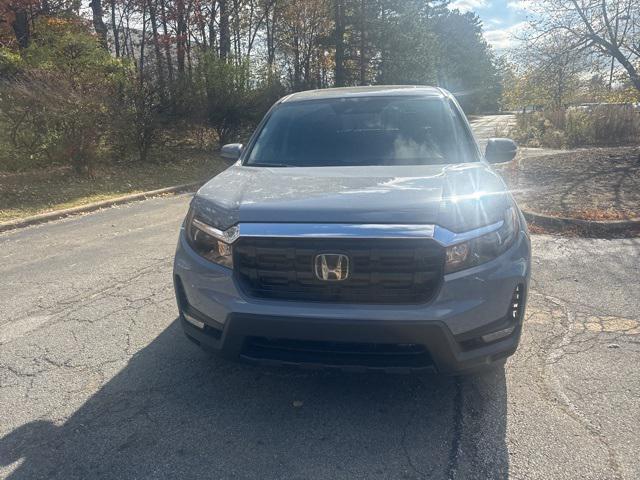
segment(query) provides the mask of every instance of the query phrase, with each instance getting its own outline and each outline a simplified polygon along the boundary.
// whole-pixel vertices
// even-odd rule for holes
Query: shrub
[[[64,163],[72,165],[76,172],[93,176],[98,146],[112,116],[108,108],[110,100],[119,89],[123,77],[124,65],[103,50],[84,24],[75,20],[43,19],[38,36],[23,53],[24,60],[14,70],[13,75],[5,78],[0,85],[0,111],[2,122],[8,124],[9,136],[0,140],[7,142],[17,151],[23,151],[25,167],[45,163]]]
[[[248,64],[237,64],[214,57],[209,54],[204,54],[200,59],[195,77],[191,109],[195,117],[215,130],[220,146],[233,141],[237,141],[244,136],[253,128],[274,102],[284,94],[284,88],[278,82],[266,80],[257,83],[251,78]]]
[[[108,127],[108,143],[112,156],[119,160],[130,155],[134,149],[139,162],[148,162],[151,149],[158,138],[162,125],[161,106],[161,100],[158,90],[148,75],[142,75],[133,69],[129,69],[127,75],[118,92],[108,105],[109,111],[113,112]]]
[[[554,148],[615,145],[634,143],[640,141],[640,113],[632,105],[618,104],[604,104],[591,107],[587,106],[553,111],[518,114],[516,118],[516,125],[511,133],[514,138],[524,145],[535,147],[543,147]]]
[[[0,46],[0,79],[5,78],[11,77],[15,75],[21,70],[23,66],[23,62],[22,58],[19,54],[8,49]]]
[[[547,121],[542,112],[532,112],[516,115],[516,125],[511,134],[518,143],[533,147],[537,147],[541,145],[542,139],[547,128]]]
[[[565,147],[567,143],[567,139],[566,134],[561,130],[549,129],[545,131],[540,140],[540,145],[550,148],[556,149],[560,149]]]
[[[566,125],[567,145],[570,147],[593,145],[595,142],[594,127],[593,116],[589,113],[583,110],[569,110],[566,115]]]
[[[594,139],[596,144],[607,144],[612,143],[616,144],[637,142],[640,138],[640,113],[631,104],[621,104],[619,105],[605,105],[597,106],[592,113],[593,119],[593,127]]]

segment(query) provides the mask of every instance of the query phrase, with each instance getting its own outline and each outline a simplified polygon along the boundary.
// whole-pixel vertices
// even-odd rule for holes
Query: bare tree
[[[511,57],[520,68],[520,81],[524,82],[521,88],[520,96],[526,97],[535,104],[549,106],[555,109],[564,107],[576,97],[580,82],[580,76],[588,71],[590,67],[584,51],[572,51],[565,48],[569,40],[566,34],[559,32],[553,32],[541,37],[536,35],[522,38],[522,44],[512,52]]]
[[[545,0],[531,3],[536,12],[531,26],[540,38],[552,34],[561,34],[568,40],[562,48],[563,52],[575,52],[590,51],[619,64],[626,73],[630,81],[636,89],[640,91],[640,74],[637,69],[640,62],[640,2],[636,0]]]

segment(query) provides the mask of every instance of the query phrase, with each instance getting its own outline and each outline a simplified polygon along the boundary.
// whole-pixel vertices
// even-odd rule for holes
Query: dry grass
[[[574,218],[595,221],[602,221],[625,220],[629,219],[628,215],[624,212],[612,208],[604,209],[582,209],[578,208],[573,211]]]
[[[544,209],[536,210],[536,212],[547,216],[563,218],[568,217],[576,219],[592,221],[606,221],[629,220],[631,219],[625,212],[613,209],[613,208],[602,209],[594,208],[575,208],[568,212],[564,212],[548,209]]]
[[[0,173],[0,222],[12,220],[28,216],[109,199],[128,194],[137,193],[177,185],[207,180],[226,167],[223,161],[211,153],[202,151],[188,151],[182,160],[157,164],[127,164],[99,167],[94,180],[74,174],[69,167],[58,167],[18,173]]]

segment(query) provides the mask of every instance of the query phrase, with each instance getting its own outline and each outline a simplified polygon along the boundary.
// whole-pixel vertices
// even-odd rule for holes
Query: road
[[[515,116],[511,114],[507,114],[503,115],[488,115],[472,117],[470,121],[477,140],[483,152],[489,138],[496,137],[508,137],[510,128],[515,124]]]
[[[500,115],[487,115],[472,117],[470,121],[474,134],[482,151],[484,152],[488,139],[494,137],[508,137],[512,136],[510,130],[515,126],[516,118],[514,114],[502,114]],[[562,152],[567,152],[572,150],[565,150],[561,151],[548,148],[532,147],[527,147],[519,146],[519,159],[523,159]]]
[[[227,363],[208,356],[184,338],[177,323],[171,281],[171,265],[179,224],[188,207],[188,194],[144,201],[0,235],[0,477],[13,479],[164,478],[310,479],[535,478],[630,479],[640,478],[640,437],[636,432],[640,421],[640,264],[638,239],[604,240],[533,236],[533,280],[521,347],[504,369],[473,377],[363,375],[260,368]]]

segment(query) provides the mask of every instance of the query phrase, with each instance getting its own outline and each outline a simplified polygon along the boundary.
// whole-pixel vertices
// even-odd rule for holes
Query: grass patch
[[[158,164],[150,163],[130,163],[98,166],[95,179],[78,176],[68,167],[53,167],[17,173],[0,173],[0,223],[33,215],[115,198],[120,196],[183,184],[207,180],[226,168],[226,164],[213,153],[195,149],[182,149],[180,158]]]

